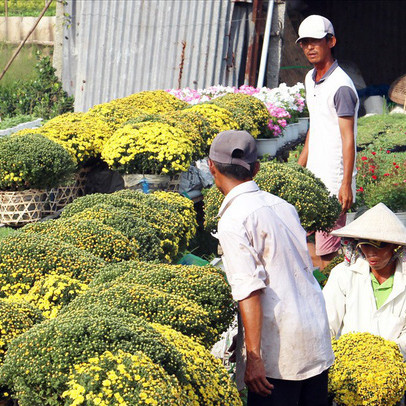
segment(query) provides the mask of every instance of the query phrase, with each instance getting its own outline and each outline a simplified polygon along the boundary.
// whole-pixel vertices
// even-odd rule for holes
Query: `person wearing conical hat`
[[[346,244],[346,252],[345,261],[334,268],[331,273],[323,292],[325,300],[331,334],[335,337],[351,332],[368,332],[382,337],[397,343],[405,359],[406,355],[406,228],[393,212],[382,203],[379,203],[348,225],[338,230],[333,231],[334,235],[341,236]]]

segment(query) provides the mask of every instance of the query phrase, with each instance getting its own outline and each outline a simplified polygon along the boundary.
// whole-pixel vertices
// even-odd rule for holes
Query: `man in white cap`
[[[315,175],[323,181],[330,192],[338,198],[342,206],[342,213],[336,224],[335,229],[344,226],[346,221],[346,213],[355,200],[355,183],[356,169],[355,165],[356,145],[356,126],[359,101],[355,87],[349,76],[338,66],[338,62],[333,58],[332,50],[336,43],[335,35],[333,26],[327,18],[317,15],[311,15],[302,22],[299,28],[299,36],[297,40],[308,60],[314,67],[307,75],[305,80],[306,96],[306,101],[310,117],[310,125],[303,150],[299,158],[299,164],[306,167]],[[321,258],[320,268],[324,268],[336,255],[340,247],[340,239],[324,232],[316,232],[315,237],[316,255]]]
[[[223,251],[223,262],[234,299],[238,302],[242,322],[239,326],[237,342],[237,385],[241,390],[245,381],[248,388],[248,406],[327,406],[327,372],[334,359],[323,295],[312,273],[313,266],[306,245],[306,231],[302,228],[295,208],[281,198],[260,190],[253,179],[259,169],[255,139],[246,131],[231,130],[222,132],[215,138],[210,148],[209,167],[218,188],[225,196],[219,211],[218,237]]]
[[[325,299],[331,333],[335,337],[351,332],[368,332],[382,337],[397,343],[406,360],[406,264],[404,255],[406,250],[406,228],[393,212],[381,203],[367,211],[347,226],[332,232],[337,236],[343,237],[347,245],[346,261],[334,268],[323,291]]]

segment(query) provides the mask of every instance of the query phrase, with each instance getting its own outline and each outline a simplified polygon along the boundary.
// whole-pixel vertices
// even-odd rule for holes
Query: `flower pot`
[[[256,139],[257,148],[258,156],[262,156],[266,154],[271,156],[275,156],[277,151],[280,146],[280,139],[278,138],[273,138],[267,139],[264,138],[260,139]]]
[[[47,194],[44,190],[29,189],[31,190],[17,191],[0,191],[0,223],[13,226],[21,226],[25,224],[38,221],[42,217],[44,205]]]
[[[298,117],[299,130],[299,134],[302,135],[307,133],[309,126],[309,117],[300,117],[299,119]]]
[[[283,139],[285,142],[285,143],[289,142],[294,141],[298,138],[299,134],[299,124],[297,123],[293,123],[286,126],[283,132]]]
[[[138,174],[123,174],[124,186],[126,189],[139,190],[147,193],[159,190],[166,190],[168,189],[171,178],[169,175],[160,175]]]

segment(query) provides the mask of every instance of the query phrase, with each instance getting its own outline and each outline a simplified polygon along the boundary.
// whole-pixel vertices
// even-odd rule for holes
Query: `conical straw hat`
[[[332,231],[331,234],[335,236],[359,239],[367,239],[381,241],[401,245],[406,245],[406,228],[393,212],[383,203],[380,203],[368,210],[358,218],[345,227]]]

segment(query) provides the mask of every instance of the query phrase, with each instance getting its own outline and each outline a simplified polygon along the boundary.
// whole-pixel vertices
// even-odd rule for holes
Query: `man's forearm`
[[[308,146],[309,132],[308,130],[306,137],[305,143],[302,151],[300,155],[298,160],[298,164],[304,167],[306,166],[308,157]]]
[[[260,356],[261,339],[262,321],[262,308],[260,294],[261,296],[261,291],[257,290],[245,299],[239,301],[239,308],[245,332],[245,341],[247,354],[256,355]]]
[[[351,185],[354,165],[355,159],[355,150],[354,127],[354,117],[343,117],[339,119],[339,125],[341,134],[342,142],[343,166],[343,176],[342,185]]]

